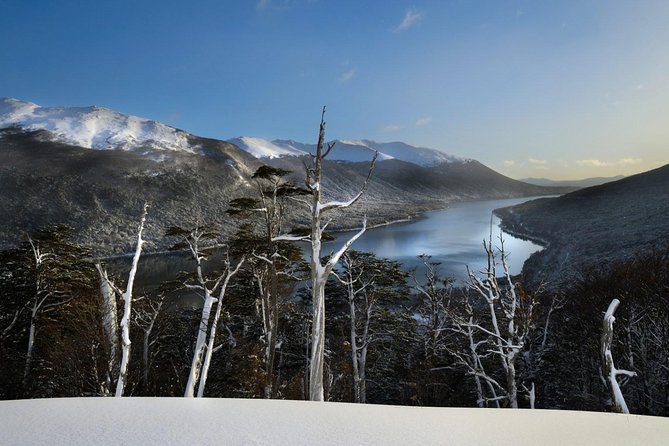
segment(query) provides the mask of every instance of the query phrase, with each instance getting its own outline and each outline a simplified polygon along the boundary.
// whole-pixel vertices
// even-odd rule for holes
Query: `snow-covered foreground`
[[[584,412],[404,407],[294,401],[216,399],[144,398],[83,398],[0,402],[0,442],[3,446],[42,444],[56,445],[129,444],[191,445],[208,444],[243,445],[326,445],[330,444],[363,445],[561,445],[666,445],[669,441],[669,419],[665,418]]]

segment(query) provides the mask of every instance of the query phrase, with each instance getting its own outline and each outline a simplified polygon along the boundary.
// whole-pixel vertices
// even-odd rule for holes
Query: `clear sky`
[[[401,1],[385,0],[189,0],[0,0],[0,95],[47,105],[98,105],[168,123],[199,135],[225,139],[242,135],[315,142],[320,106],[328,105],[328,138],[402,141],[476,159],[511,177],[539,176],[557,179],[637,173],[669,162],[669,0],[590,1],[432,0]]]

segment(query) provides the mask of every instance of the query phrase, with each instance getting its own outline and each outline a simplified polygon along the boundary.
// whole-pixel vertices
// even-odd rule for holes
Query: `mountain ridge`
[[[22,232],[38,229],[49,224],[67,224],[73,226],[81,241],[97,247],[99,255],[124,253],[131,249],[137,218],[145,200],[152,202],[146,239],[148,252],[167,248],[163,235],[167,227],[186,224],[199,217],[219,226],[226,235],[236,229],[225,213],[230,199],[256,195],[253,172],[261,165],[270,164],[292,171],[291,178],[299,185],[304,181],[304,161],[313,145],[288,141],[290,156],[276,156],[273,146],[258,154],[243,150],[230,142],[200,137],[160,123],[98,107],[45,107],[16,100],[1,100],[0,105],[0,174],[0,248],[15,246]],[[359,227],[367,214],[371,226],[409,218],[427,210],[447,207],[452,201],[552,194],[560,190],[525,184],[503,176],[473,160],[456,158],[430,149],[421,149],[401,143],[375,143],[366,139],[363,147],[354,141],[339,141],[324,164],[323,188],[326,199],[349,200],[364,182],[375,148],[418,150],[411,157],[424,153],[423,165],[401,160],[386,154],[378,160],[374,173],[362,199],[345,213],[335,215],[330,229],[348,229]],[[308,218],[292,209],[286,228]]]

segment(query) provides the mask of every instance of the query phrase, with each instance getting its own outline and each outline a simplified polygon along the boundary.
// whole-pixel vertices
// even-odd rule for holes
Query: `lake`
[[[482,243],[484,239],[488,240],[490,234],[491,216],[493,228],[493,243],[499,247],[500,220],[491,213],[494,209],[522,203],[538,197],[502,199],[456,203],[446,209],[427,212],[415,220],[369,229],[352,245],[352,249],[374,252],[377,256],[399,261],[409,270],[418,267],[417,276],[421,275],[424,269],[418,256],[422,254],[432,255],[432,261],[441,262],[440,269],[443,276],[451,277],[461,282],[467,279],[466,265],[473,271],[478,271],[485,267],[486,259]],[[504,233],[504,245],[512,275],[520,273],[524,262],[533,253],[543,248],[532,242],[519,239]],[[324,254],[335,250],[355,232],[336,233],[337,240],[324,244]]]
[[[407,271],[417,267],[418,280],[424,271],[418,255],[427,254],[432,256],[432,261],[441,262],[440,269],[442,277],[452,277],[461,284],[467,278],[466,265],[473,271],[481,270],[485,265],[486,257],[482,245],[483,238],[488,240],[492,218],[494,244],[499,246],[499,219],[491,214],[494,209],[528,201],[536,197],[503,199],[455,203],[446,209],[428,212],[413,220],[369,229],[353,244],[352,249],[374,252],[377,256],[400,261]],[[192,270],[194,264],[186,252],[146,255],[141,258],[136,280],[136,294],[154,288],[163,280],[173,280],[180,270]],[[504,234],[505,246],[512,274],[519,273],[525,260],[533,253],[542,249],[539,245]],[[125,280],[131,260],[130,256],[107,260],[108,269]],[[323,250],[324,256],[339,248],[355,231],[335,233],[335,241],[324,243]],[[197,306],[201,299],[192,293],[183,291],[178,293],[182,303],[188,303]],[[205,266],[213,265],[219,256],[215,256]],[[301,243],[306,251],[309,246],[305,243]]]

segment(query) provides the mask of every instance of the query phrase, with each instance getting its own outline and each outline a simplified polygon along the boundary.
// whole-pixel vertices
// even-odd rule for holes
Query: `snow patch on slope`
[[[0,128],[19,127],[29,130],[45,130],[50,132],[57,141],[88,148],[106,150],[112,149],[133,150],[140,148],[148,149],[184,151],[194,154],[196,150],[188,142],[187,133],[161,123],[140,117],[123,114],[103,107],[42,107],[36,104],[9,98],[0,99]]]
[[[334,140],[334,148],[328,156],[328,160],[352,162],[369,162],[373,156],[374,152],[378,151],[378,161],[396,159],[424,166],[431,166],[444,163],[462,163],[468,160],[433,149],[413,146],[402,142],[379,143],[371,140]],[[269,159],[287,156],[302,156],[316,153],[316,144],[307,144],[294,141],[277,139],[270,141],[264,139],[251,137],[240,137],[227,141],[240,147],[257,158],[264,159]]]
[[[257,158],[273,159],[285,156],[301,156],[308,155],[308,153],[295,147],[287,141],[269,141],[261,138],[249,137],[237,137],[226,141],[233,144]]]

